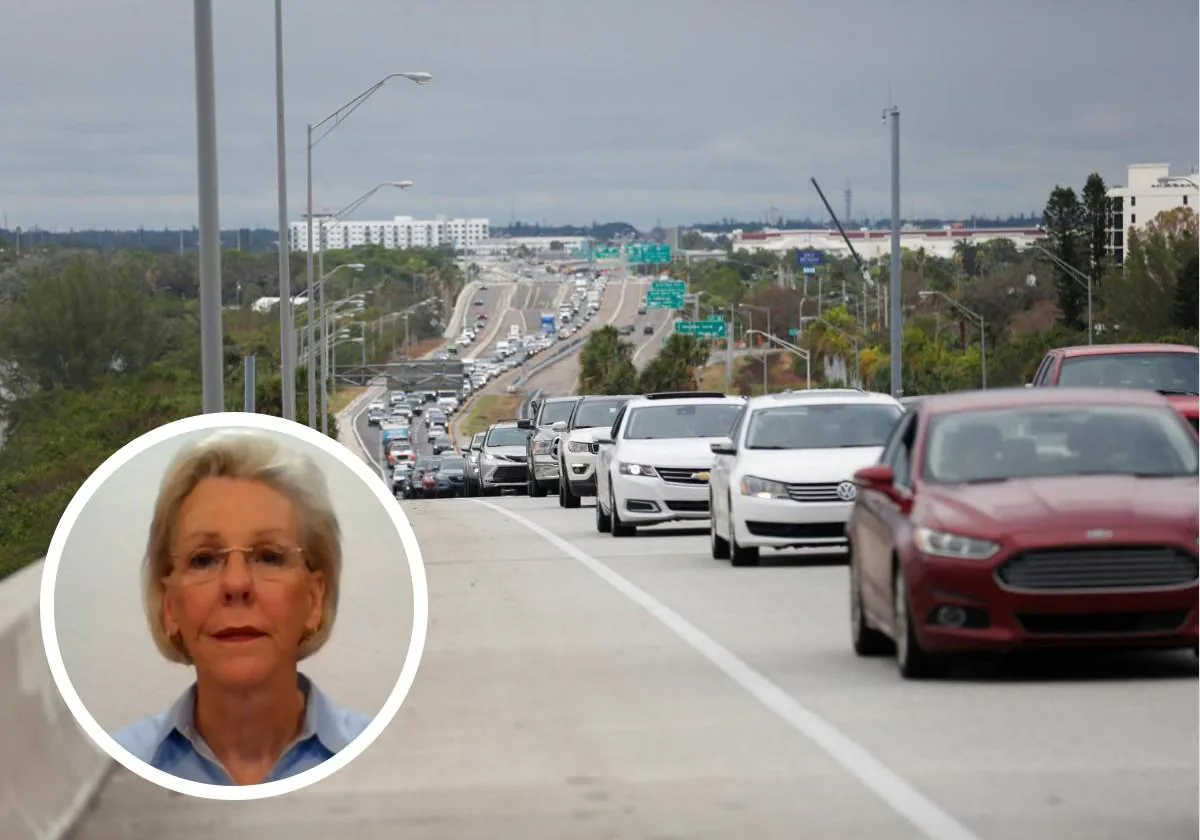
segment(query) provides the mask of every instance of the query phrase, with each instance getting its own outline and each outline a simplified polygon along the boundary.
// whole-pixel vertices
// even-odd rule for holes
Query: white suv
[[[752,566],[758,563],[761,548],[845,549],[845,524],[855,503],[856,489],[852,476],[859,469],[877,462],[893,426],[905,410],[899,401],[887,395],[849,389],[829,389],[790,392],[751,398],[728,439],[711,445],[716,458],[709,488],[712,511],[711,549],[714,559],[730,558],[734,566]]]
[[[714,458],[710,443],[727,438],[746,401],[742,398],[702,392],[651,394],[630,400],[618,414],[609,433],[594,438],[599,447],[596,462],[596,530],[618,537],[635,535],[637,526],[680,520],[709,519],[708,481]]]

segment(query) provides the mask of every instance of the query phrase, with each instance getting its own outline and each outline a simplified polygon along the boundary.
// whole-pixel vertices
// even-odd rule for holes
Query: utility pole
[[[199,226],[199,284],[201,319],[202,406],[205,414],[225,412],[224,375],[224,356],[222,326],[221,248],[219,219],[212,8],[212,0],[194,0],[195,79],[196,89]]]
[[[900,236],[900,113],[898,108],[892,106],[883,113],[885,124],[891,118],[891,276],[889,295],[890,321],[890,359],[892,396],[898,399],[903,395],[902,370],[902,294],[901,290],[902,272]]]
[[[281,343],[280,348],[282,388],[282,417],[295,422],[296,414],[296,348],[294,332],[294,315],[290,263],[290,242],[287,198],[286,135],[284,94],[283,29],[282,0],[275,0],[276,117],[277,155],[278,250],[280,326]]]

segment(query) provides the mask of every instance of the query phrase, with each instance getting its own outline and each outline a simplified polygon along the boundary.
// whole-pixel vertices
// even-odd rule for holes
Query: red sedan
[[[1059,648],[1196,648],[1200,519],[1197,434],[1163,396],[1148,391],[1036,388],[973,392],[931,397],[914,404],[894,429],[878,464],[857,472],[858,497],[849,521],[852,632],[855,651],[863,656],[894,652],[904,677],[934,676],[944,671],[949,653]]]

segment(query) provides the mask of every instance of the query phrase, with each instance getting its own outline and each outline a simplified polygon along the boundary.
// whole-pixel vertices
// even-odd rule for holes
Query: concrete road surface
[[[846,569],[809,559],[740,570],[710,559],[704,532],[664,526],[625,540],[595,533],[591,507],[566,512],[549,499],[508,498],[405,503],[427,563],[432,610],[428,649],[409,701],[387,733],[359,760],[323,784],[281,800],[241,803],[194,801],[159,790],[122,770],[114,774],[73,840],[325,839],[345,835],[361,840],[494,840],[498,838],[715,838],[767,840],[898,840],[926,837],[942,840],[1180,840],[1197,837],[1197,669],[1189,654],[1043,660],[1032,664],[974,666],[951,681],[904,683],[889,659],[858,660],[849,649]]]

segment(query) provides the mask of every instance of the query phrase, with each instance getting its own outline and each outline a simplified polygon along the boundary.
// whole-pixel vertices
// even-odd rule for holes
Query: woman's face
[[[248,688],[265,683],[283,670],[294,671],[299,646],[306,633],[319,627],[325,584],[321,573],[309,571],[301,554],[289,550],[286,572],[273,567],[267,576],[241,550],[227,554],[218,575],[201,583],[167,580],[164,602],[164,623],[168,634],[178,634],[195,663],[199,675],[233,688]],[[205,553],[232,548],[294,549],[300,546],[300,530],[292,503],[282,494],[258,481],[209,477],[201,481],[181,506],[173,549],[175,568],[186,568],[198,552],[212,565]]]

